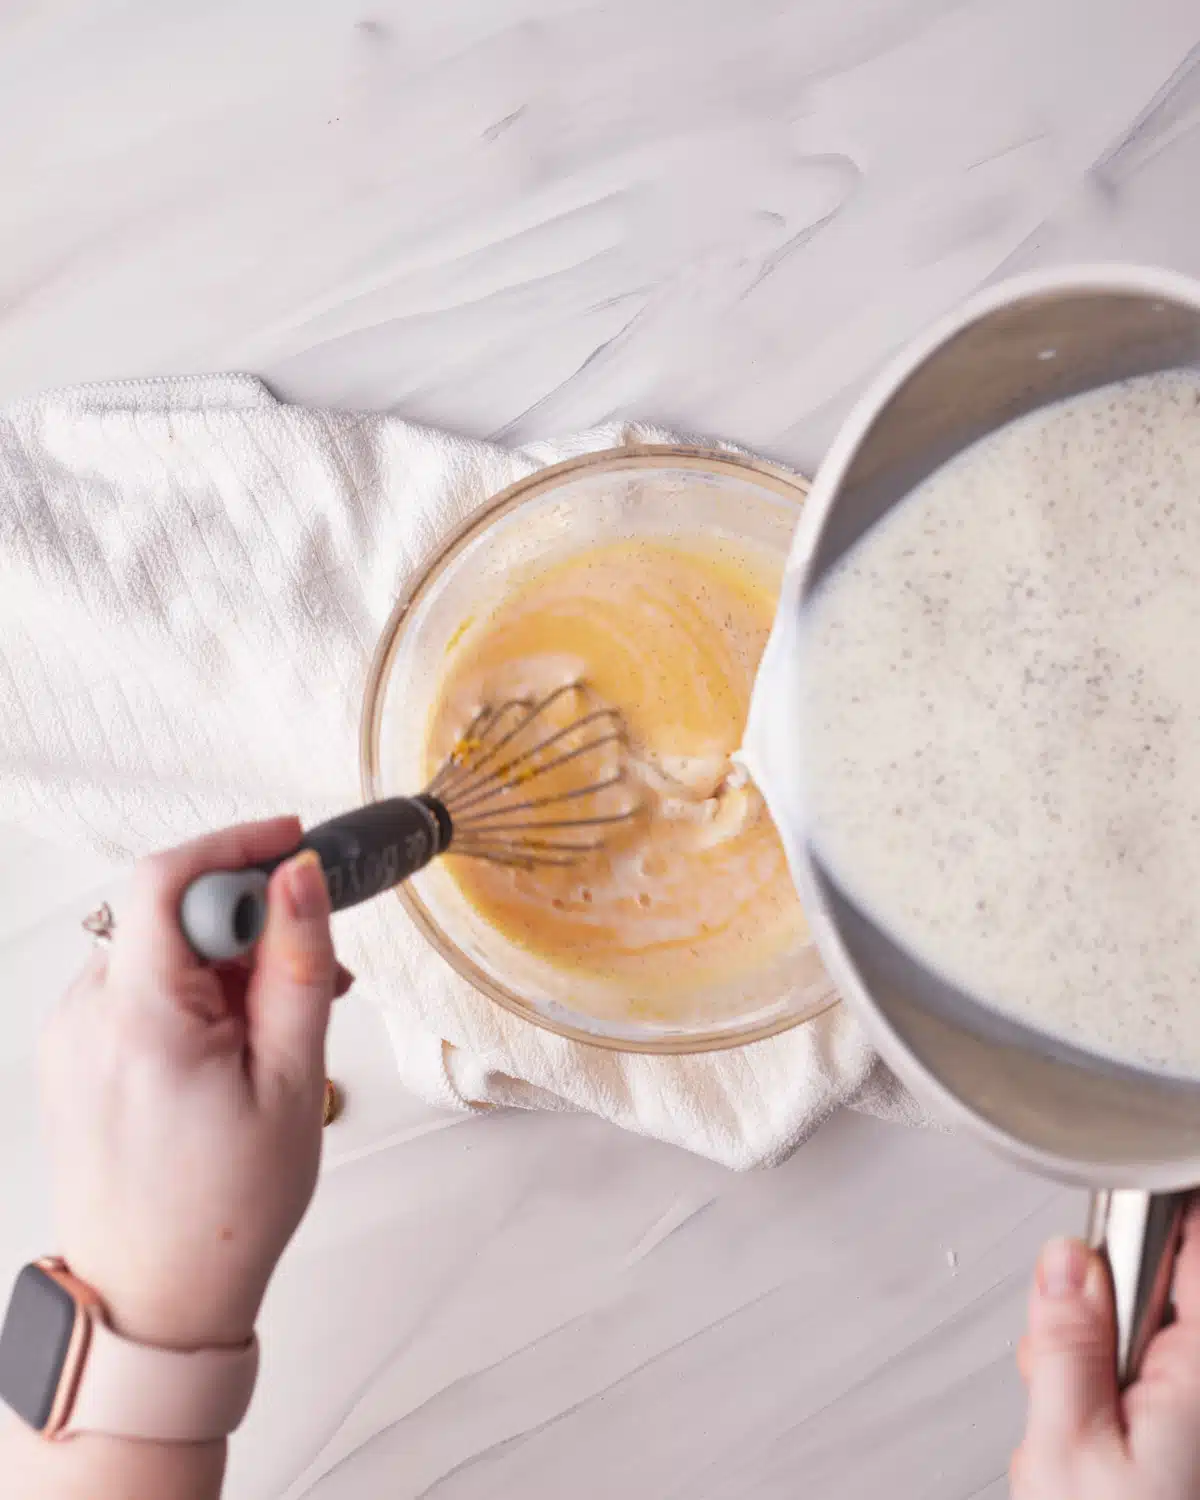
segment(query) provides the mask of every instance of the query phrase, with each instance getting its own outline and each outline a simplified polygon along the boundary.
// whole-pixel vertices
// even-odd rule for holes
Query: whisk
[[[309,830],[296,847],[270,861],[235,871],[208,872],[191,883],[182,897],[179,925],[199,957],[215,961],[234,958],[251,949],[265,923],[267,882],[273,870],[302,850],[313,849],[320,859],[334,912],[361,903],[408,879],[436,857],[447,852],[525,870],[582,863],[606,845],[606,832],[638,815],[636,799],[609,810],[610,796],[626,782],[625,765],[597,771],[597,754],[609,746],[626,746],[622,716],[612,707],[596,707],[558,728],[549,724],[549,710],[584,685],[570,682],[539,699],[517,698],[478,711],[426,788],[417,796],[386,799],[336,817]]]

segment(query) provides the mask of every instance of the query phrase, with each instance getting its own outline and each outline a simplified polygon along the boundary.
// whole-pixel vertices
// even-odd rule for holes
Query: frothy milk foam
[[[1093,1050],[1190,1074],[1200,1066],[1200,375],[1174,370],[1121,382],[1034,413],[985,438],[929,478],[862,539],[821,584],[808,609],[803,635],[806,798],[815,848],[845,890],[914,955],[984,1002]]]

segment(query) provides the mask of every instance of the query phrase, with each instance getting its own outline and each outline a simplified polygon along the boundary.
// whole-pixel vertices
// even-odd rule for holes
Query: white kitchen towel
[[[51,394],[0,414],[0,817],[127,858],[243,818],[296,810],[308,823],[353,805],[358,795],[357,724],[367,663],[399,588],[453,526],[499,489],[540,466],[584,450],[667,436],[644,429],[611,428],[514,451],[417,427],[392,416],[309,410],[280,403],[253,377],[233,376],[114,383]],[[385,1013],[403,1082],[429,1101],[464,1110],[500,1106],[586,1111],[740,1169],[781,1161],[841,1102],[910,1122],[920,1118],[914,1104],[878,1063],[855,1021],[840,1007],[778,1038],[730,1052],[675,1059],[613,1054],[543,1033],[484,1000],[430,951],[394,903],[376,903],[338,919],[339,950]]]

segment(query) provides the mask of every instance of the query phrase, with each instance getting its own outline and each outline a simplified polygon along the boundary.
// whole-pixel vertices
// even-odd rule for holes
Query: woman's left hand
[[[316,1180],[322,1131],[325,1038],[331,1000],[350,980],[334,958],[325,880],[314,855],[294,857],[270,878],[266,932],[247,965],[208,966],[196,959],[179,930],[178,911],[183,890],[200,873],[256,863],[295,847],[301,832],[298,820],[288,818],[233,828],[138,864],[130,909],[122,915],[110,948],[98,950],[53,1017],[43,1044],[43,1102],[48,1117],[59,1237],[56,1247],[73,1272],[99,1292],[115,1330],[134,1341],[185,1348],[241,1344],[250,1337],[271,1272],[308,1206]]]

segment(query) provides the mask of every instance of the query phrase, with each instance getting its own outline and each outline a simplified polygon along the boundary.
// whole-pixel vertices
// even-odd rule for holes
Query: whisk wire
[[[527,831],[546,829],[577,828],[611,825],[628,821],[636,814],[636,808],[609,815],[599,815],[587,818],[550,820],[540,820],[518,823],[482,824],[472,830],[475,834],[495,831],[504,832]]]
[[[463,857],[476,859],[499,866],[522,869],[528,871],[541,866],[568,868],[582,863],[584,856],[574,856],[560,857],[552,855],[528,854],[521,852],[504,852],[484,851],[468,848],[454,850]]]
[[[547,736],[499,765],[482,771],[483,760],[471,767],[472,774],[464,781],[460,779],[444,791],[444,795],[452,796],[456,805],[463,806],[466,798],[481,787],[488,796],[543,775],[567,761],[603,744],[623,741],[623,734],[618,717],[612,709],[600,709]],[[538,764],[538,759],[559,744],[600,720],[613,721],[617,727],[610,733],[557,758]]]
[[[617,772],[613,776],[602,781],[566,792],[531,798],[492,810],[478,811],[471,817],[455,819],[455,826],[461,830],[486,825],[491,821],[508,817],[516,813],[521,813],[562,803],[579,800],[590,795],[595,795],[623,783],[625,779],[623,773]],[[623,817],[628,816],[623,813],[616,816]]]
[[[460,793],[453,797],[456,814],[496,799],[505,793],[527,785],[534,780],[608,744],[621,742],[622,737],[619,732],[602,736],[570,751],[564,752],[540,766],[526,768],[510,776],[504,775],[517,761],[493,774],[505,778],[483,788],[474,783],[465,797]],[[598,791],[615,782],[608,781],[557,795],[569,799]],[[550,748],[556,740],[562,739],[560,735],[545,742],[542,748]],[[623,779],[619,773],[615,781]]]
[[[453,830],[450,852],[503,865],[529,869],[539,865],[572,866],[605,847],[605,837],[569,839],[539,837],[546,833],[600,828],[629,822],[640,810],[636,802],[611,813],[598,810],[585,817],[527,817],[531,813],[565,808],[589,798],[597,798],[627,781],[624,767],[574,788],[513,800],[519,789],[608,746],[625,744],[625,731],[620,712],[608,707],[595,708],[560,729],[548,729],[532,744],[520,749],[515,742],[560,699],[583,688],[580,682],[570,682],[537,701],[523,698],[479,709],[425,790],[427,795],[437,799],[447,811]],[[569,744],[590,728],[609,726],[581,744]]]
[[[604,847],[602,839],[585,843],[558,844],[552,841],[531,840],[521,844],[504,841],[488,841],[478,843],[470,842],[456,849],[458,853],[471,858],[524,865],[528,869],[544,863],[563,867],[581,864],[590,854]]]
[[[478,712],[428,789],[432,795],[447,796],[455,789],[461,794],[463,781],[473,784],[502,750],[557,701],[568,693],[578,691],[581,684],[573,682],[562,686],[535,703],[528,699],[512,699],[495,709],[486,706]],[[472,757],[472,751],[482,748],[484,740],[508,712],[525,709],[524,715],[515,726],[486,749],[482,755]]]

